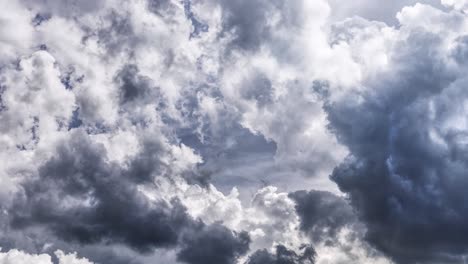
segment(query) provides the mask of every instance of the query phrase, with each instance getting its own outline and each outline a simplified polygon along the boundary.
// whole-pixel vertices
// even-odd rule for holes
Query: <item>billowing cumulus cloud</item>
[[[179,260],[183,261],[190,264],[215,263],[228,264],[235,263],[239,256],[241,256],[246,253],[249,247],[250,239],[248,233],[242,232],[238,234],[231,231],[222,225],[216,223],[207,227],[196,228],[191,232],[186,233],[182,239],[181,251],[177,255]]]
[[[45,225],[60,237],[66,240],[75,240],[81,243],[94,243],[102,241],[114,241],[118,243],[125,243],[140,251],[147,251],[154,247],[162,247],[176,244],[178,236],[184,226],[193,224],[182,206],[176,200],[169,203],[158,203],[152,204],[146,201],[138,191],[136,183],[148,181],[145,176],[158,168],[156,164],[139,164],[142,171],[134,174],[131,163],[128,172],[119,171],[118,165],[111,163],[106,163],[106,154],[100,145],[94,146],[84,134],[79,131],[71,135],[71,142],[59,143],[57,154],[39,168],[39,177],[23,184],[24,193],[20,193],[13,204],[11,224],[16,228],[23,228],[40,224]],[[151,168],[141,168],[145,165]]]
[[[464,206],[466,196],[463,191],[467,184],[464,176],[465,166],[464,148],[465,128],[463,119],[465,94],[463,90],[464,77],[463,40],[466,33],[466,17],[457,11],[443,12],[432,7],[418,4],[412,7],[406,7],[397,15],[402,27],[386,41],[392,43],[387,56],[387,65],[362,83],[360,88],[346,92],[346,98],[333,99],[325,106],[329,114],[330,126],[341,142],[348,147],[350,154],[333,172],[332,178],[344,192],[349,194],[352,204],[366,224],[368,240],[400,263],[429,262],[457,263],[463,260],[467,241],[462,234],[465,227],[466,217]],[[360,35],[363,29],[354,29]],[[347,31],[343,26],[340,30]]]
[[[80,264],[99,263],[155,263],[220,264],[461,263],[467,253],[466,172],[466,86],[468,18],[466,0],[340,1],[228,0],[135,0],[64,1],[52,0],[0,0],[0,73],[0,263]]]
[[[314,263],[315,259],[315,250],[311,247],[304,247],[304,253],[300,255],[293,251],[289,250],[283,245],[278,245],[276,248],[276,252],[273,254],[265,250],[260,250],[254,253],[250,258],[248,262],[250,264],[285,264],[306,263]]]
[[[31,263],[44,264],[51,264],[53,263],[50,255],[46,254],[34,255],[36,254],[28,254],[24,252],[16,250],[11,250],[7,252],[0,252],[0,263],[5,264],[27,264]],[[66,254],[59,250],[56,250],[55,255],[59,264],[93,264],[84,258],[77,258],[76,253]]]

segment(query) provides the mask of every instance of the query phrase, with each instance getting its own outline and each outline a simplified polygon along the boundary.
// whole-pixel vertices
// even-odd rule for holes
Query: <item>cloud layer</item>
[[[135,264],[158,263],[218,264],[461,263],[466,257],[468,222],[465,172],[467,168],[466,69],[468,24],[467,1],[356,1],[348,4],[332,0],[303,1],[227,0],[135,0],[63,1],[55,0],[0,0],[0,63],[0,263],[88,264],[129,263]]]

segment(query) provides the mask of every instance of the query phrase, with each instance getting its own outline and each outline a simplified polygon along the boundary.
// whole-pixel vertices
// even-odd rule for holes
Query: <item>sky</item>
[[[468,256],[468,149],[468,0],[350,0],[0,0],[0,264],[407,264],[466,263]]]

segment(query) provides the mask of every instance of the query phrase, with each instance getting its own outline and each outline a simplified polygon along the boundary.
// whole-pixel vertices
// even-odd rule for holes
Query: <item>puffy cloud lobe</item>
[[[357,221],[357,218],[349,204],[343,199],[329,192],[315,191],[297,191],[289,195],[296,203],[296,211],[301,219],[301,229],[304,231],[309,233],[314,241],[322,241],[326,240],[331,241],[336,237],[338,232],[343,228],[355,225]]]
[[[99,263],[104,264],[108,263],[113,264],[139,264],[144,263],[141,258],[140,258],[124,247],[110,248],[106,245],[100,246],[94,245],[96,244],[92,244],[85,247],[86,248],[82,248],[78,251],[81,256],[86,256],[87,259],[91,260],[95,263]],[[72,244],[71,247],[75,247],[77,246]]]
[[[456,9],[463,10],[467,10],[468,6],[468,2],[465,0],[441,0],[441,2],[443,5],[452,7]]]
[[[82,1],[74,0],[67,0],[63,1],[53,0],[41,0],[37,1],[23,0],[19,0],[25,5],[30,7],[34,7],[40,10],[45,13],[50,13],[57,14],[62,16],[66,16],[73,17],[78,15],[82,15],[90,12],[94,12],[105,6],[106,0],[97,0],[99,1],[89,0]]]
[[[65,133],[75,107],[75,97],[73,93],[65,88],[61,81],[61,73],[55,59],[47,51],[39,51],[21,58],[16,65],[9,64],[0,70],[0,156],[2,161],[0,165],[0,178],[3,183],[0,192],[3,207],[11,199],[12,195],[17,189],[17,182],[34,171],[35,164],[33,160],[43,158],[46,153],[37,157],[33,155],[35,148],[46,149]]]
[[[228,42],[228,54],[224,56],[223,70],[220,80],[220,89],[225,103],[234,108],[240,117],[240,123],[253,133],[260,134],[276,144],[275,161],[271,167],[275,166],[274,171],[286,170],[289,177],[296,176],[294,182],[301,182],[302,177],[312,177],[320,184],[326,185],[328,175],[336,164],[344,157],[346,150],[340,146],[326,128],[326,116],[322,109],[322,102],[313,90],[313,84],[316,79],[329,78],[338,83],[353,82],[359,78],[359,73],[355,64],[350,60],[345,48],[338,45],[330,46],[324,29],[329,11],[329,7],[325,1],[294,1],[286,3],[282,1],[256,1],[247,3],[241,2],[232,3],[220,3],[224,15],[222,19],[225,38]],[[249,18],[236,20],[229,17],[240,17],[249,13]],[[339,69],[332,69],[321,65],[340,65]],[[249,21],[249,26],[245,26],[242,21]],[[254,38],[248,35],[252,29]],[[331,191],[334,186],[325,186]],[[226,31],[226,25],[233,29]],[[272,172],[272,178],[278,173]],[[287,189],[288,184],[282,183]]]
[[[33,254],[28,254],[24,252],[16,250],[11,250],[7,252],[0,252],[0,264],[33,264],[31,263],[39,264],[51,264],[53,263],[50,255],[46,254],[35,255]],[[93,264],[93,263],[84,258],[81,259],[76,256],[76,253],[66,254],[59,250],[54,253],[58,259],[58,264]]]
[[[254,251],[258,249],[270,248],[277,244],[285,244],[293,250],[297,250],[303,244],[308,240],[301,236],[299,228],[299,217],[295,214],[294,202],[288,198],[288,193],[280,192],[274,187],[266,187],[258,190],[251,202],[250,206],[245,206],[239,198],[239,194],[237,188],[233,188],[230,193],[226,196],[210,184],[207,189],[196,185],[189,185],[181,180],[171,184],[170,182],[158,180],[158,185],[161,186],[159,195],[166,196],[165,193],[175,194],[187,208],[189,214],[195,218],[200,218],[207,224],[219,224],[221,222],[227,227],[235,231],[239,234],[244,231],[248,232],[251,239],[250,249]]]
[[[264,249],[257,251],[250,256],[247,264],[296,264],[300,263],[309,264],[315,264],[315,259],[316,253],[313,247],[309,246],[303,246],[302,249],[303,250],[302,254],[298,254],[283,245],[278,245],[275,249],[275,253],[273,254]]]
[[[463,49],[459,38],[465,35],[464,20],[458,13],[445,13],[420,4],[400,12],[399,19],[404,24],[393,41],[388,63],[375,77],[367,79],[359,90],[348,91],[346,99],[331,100],[326,107],[332,129],[342,143],[348,147],[351,155],[332,173],[332,178],[344,192],[348,193],[352,203],[367,227],[367,239],[399,263],[428,262],[458,263],[462,260],[468,240],[461,234],[465,233],[467,216],[464,205],[467,198],[463,190],[468,185],[463,173],[466,169],[464,123],[460,117],[465,114],[464,103],[467,94],[461,88],[466,80],[459,72],[464,66],[456,62],[459,48]],[[434,25],[416,23],[423,15],[423,10],[428,10]],[[448,35],[442,28],[454,26]],[[447,49],[447,44],[453,48]]]
[[[313,83],[294,81],[295,75],[290,76],[287,71],[283,71],[274,59],[268,57],[260,56],[248,60],[241,58],[235,61],[233,66],[225,70],[226,74],[222,89],[226,101],[236,107],[242,114],[240,122],[252,132],[263,134],[266,139],[270,140],[276,144],[275,159],[275,165],[280,169],[284,169],[303,176],[319,178],[328,174],[339,160],[344,156],[345,150],[337,144],[333,137],[326,129],[326,117],[322,110],[321,103],[312,87]],[[336,151],[331,152],[327,151],[332,148]]]
[[[84,243],[93,243],[111,241],[115,243],[123,243],[143,252],[149,251],[154,247],[174,246],[178,240],[178,235],[184,227],[195,223],[187,214],[184,207],[176,201],[169,204],[163,202],[151,203],[137,190],[136,182],[143,181],[151,176],[144,175],[133,175],[122,170],[115,164],[106,161],[106,153],[102,146],[93,144],[83,133],[76,131],[69,142],[64,142],[58,146],[57,154],[42,166],[39,171],[39,179],[23,183],[24,195],[19,196],[12,211],[12,225],[17,228],[25,228],[29,226],[44,225],[62,239]]]
[[[11,250],[7,252],[1,252],[0,255],[0,263],[5,264],[11,264],[15,263],[28,264],[32,263],[45,264],[50,264],[52,263],[51,258],[50,256],[46,254],[36,255],[30,255],[26,253],[16,250]]]
[[[369,244],[364,240],[366,228],[364,224],[359,221],[357,216],[353,209],[347,200],[332,193],[321,191],[299,191],[288,194],[296,203],[295,208],[297,213],[300,218],[300,228],[302,232],[308,236],[313,243],[316,254],[316,263],[379,263],[386,264],[390,263],[382,254],[378,252]]]
[[[177,255],[178,259],[187,263],[192,264],[234,264],[238,258],[246,253],[249,248],[250,238],[247,232],[234,233],[227,228],[217,223],[214,224],[194,229],[189,232],[184,233],[180,247],[181,248]]]
[[[4,135],[2,140],[6,146],[12,146],[17,145],[24,148],[31,149],[41,139],[44,141],[53,140],[52,135],[56,135],[56,131],[67,125],[70,118],[75,107],[75,98],[73,93],[65,89],[61,81],[61,75],[59,70],[55,64],[55,60],[47,51],[38,51],[29,57],[22,59],[17,70],[10,67],[3,70],[1,80],[2,89],[1,102],[2,110],[0,114],[0,119],[1,123],[0,128]]]
[[[248,51],[255,51],[263,46],[269,46],[275,52],[279,52],[278,48],[285,47],[284,30],[290,30],[291,36],[295,37],[300,30],[309,26],[317,28],[324,24],[329,12],[329,7],[325,1],[316,1],[313,5],[306,2],[293,0],[287,3],[283,1],[268,1],[256,0],[254,1],[221,1],[219,4],[223,13],[222,20],[222,30],[221,34],[229,39],[233,48],[237,48]],[[308,12],[313,13],[313,18],[307,15]],[[288,55],[288,51],[284,51],[284,55]],[[315,25],[307,23],[314,21]],[[279,53],[275,55],[282,56]]]
[[[14,228],[44,227],[64,241],[77,242],[81,244],[95,244],[106,243],[126,245],[142,253],[149,253],[157,248],[179,247],[178,259],[188,263],[207,263],[206,259],[215,259],[217,263],[232,263],[249,249],[250,237],[246,232],[235,233],[220,224],[205,225],[203,222],[195,220],[188,215],[184,206],[176,199],[166,202],[162,200],[153,201],[136,187],[140,184],[149,184],[161,170],[158,165],[152,166],[161,158],[150,151],[161,151],[162,146],[158,144],[151,146],[148,141],[141,155],[145,161],[139,159],[140,155],[136,155],[126,169],[107,159],[105,148],[98,143],[93,142],[81,131],[77,129],[69,140],[58,145],[56,154],[40,168],[38,178],[23,183],[24,194],[16,200],[11,211],[11,223]],[[152,156],[153,162],[147,162]],[[104,263],[110,263],[108,258]]]
[[[235,2],[229,1],[221,1],[221,5],[224,11],[222,24],[224,33],[227,34],[232,33],[233,35],[232,45],[243,49],[250,50],[258,49],[265,39],[271,37],[271,28],[267,21],[269,15],[274,9],[273,5],[265,1],[239,1]]]
[[[84,259],[81,259],[77,258],[77,254],[75,253],[69,254],[65,254],[61,251],[59,250],[55,252],[55,254],[59,260],[59,264],[92,264],[89,260],[82,258]]]
[[[0,64],[2,67],[14,61],[15,60],[32,46],[34,42],[33,27],[30,22],[33,18],[34,14],[25,9],[16,1],[1,1],[0,6],[4,11],[0,16],[1,21],[0,26],[0,49],[1,47],[0,56],[1,54]]]
[[[257,191],[249,207],[244,207],[237,198],[237,191],[233,190],[228,196],[224,196],[212,186],[207,190],[205,190],[192,186],[179,196],[182,202],[187,205],[189,213],[194,216],[200,216],[205,222],[222,221],[231,229],[248,231],[252,241],[250,245],[250,256],[240,260],[240,264],[250,259],[258,261],[276,261],[275,247],[282,244],[290,254],[279,258],[295,261],[305,254],[306,249],[312,247],[316,253],[316,263],[322,264],[331,263],[373,263],[386,264],[390,263],[379,253],[363,240],[365,230],[364,226],[358,222],[349,204],[342,198],[327,192],[315,191],[308,192],[304,191],[289,194],[279,191],[273,187],[266,187]],[[180,191],[169,189],[172,194]],[[309,221],[306,228],[300,226],[307,222]],[[313,245],[306,246],[312,241]]]
[[[143,77],[139,76],[138,67],[135,65],[127,65],[116,75],[116,81],[120,88],[120,101],[123,103],[139,99],[138,101],[141,105],[141,99],[147,99],[151,98],[150,95],[151,89],[149,81]],[[155,96],[153,98],[158,98]]]
[[[338,21],[357,16],[362,17],[368,20],[380,21],[390,25],[398,25],[398,21],[395,15],[396,13],[406,6],[411,6],[417,3],[422,3],[437,7],[442,6],[439,0],[424,0],[420,1],[416,0],[406,0],[384,1],[357,0],[352,2],[344,2],[336,0],[331,0],[329,1],[331,8],[331,17],[333,21]]]

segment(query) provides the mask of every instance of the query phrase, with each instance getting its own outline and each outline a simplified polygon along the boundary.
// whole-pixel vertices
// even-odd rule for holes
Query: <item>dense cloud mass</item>
[[[129,264],[167,263],[172,264],[350,264],[463,263],[468,253],[468,199],[465,172],[468,168],[467,106],[468,0],[400,0],[396,1],[274,0],[132,0],[0,0],[0,213],[0,264]]]
[[[154,247],[167,247],[177,243],[178,234],[182,232],[183,227],[197,224],[187,215],[184,207],[176,200],[170,203],[158,202],[152,204],[138,191],[136,183],[141,181],[140,177],[143,173],[133,174],[133,170],[125,171],[119,171],[118,165],[106,161],[106,154],[100,145],[94,146],[79,130],[71,135],[70,141],[63,144],[59,143],[56,155],[39,168],[39,178],[22,184],[24,191],[13,204],[11,224],[16,228],[23,228],[36,225],[45,225],[58,236],[66,240],[76,240],[82,243],[94,243],[102,241],[121,243],[125,243],[140,251],[147,251]],[[131,163],[128,168],[133,168]]]
[[[248,262],[250,264],[285,264],[308,263],[314,263],[315,259],[315,250],[311,247],[303,246],[304,251],[300,256],[295,252],[288,249],[282,245],[277,245],[276,248],[276,252],[273,254],[264,249],[265,250],[259,250],[252,254]]]
[[[310,232],[313,239],[316,240],[329,240],[335,237],[340,230],[348,225],[352,225],[356,223],[356,217],[352,209],[345,200],[331,193],[318,191],[313,191],[309,192],[303,191],[298,191],[290,194],[290,195],[296,202],[296,209],[297,213],[301,219],[301,229],[307,232]]]
[[[248,233],[242,232],[238,234],[233,234],[228,228],[216,223],[206,227],[201,227],[184,234],[181,250],[178,254],[177,258],[190,264],[218,263],[223,264],[228,264],[235,263],[238,257],[246,253],[249,248],[250,239]]]
[[[329,103],[326,108],[329,113],[330,126],[344,145],[350,150],[350,154],[343,163],[334,170],[332,178],[344,192],[349,193],[352,203],[368,226],[368,239],[400,263],[413,263],[417,261],[441,262],[462,261],[467,241],[464,236],[467,218],[465,205],[467,197],[464,191],[468,183],[463,175],[466,171],[464,109],[465,94],[464,89],[464,40],[463,26],[466,22],[460,12],[444,13],[426,6],[418,5],[405,9],[399,16],[403,32],[394,41],[393,55],[387,57],[389,66],[364,83],[360,93]],[[432,18],[435,25],[413,27],[410,21],[423,14]],[[455,28],[449,35],[442,28]]]

